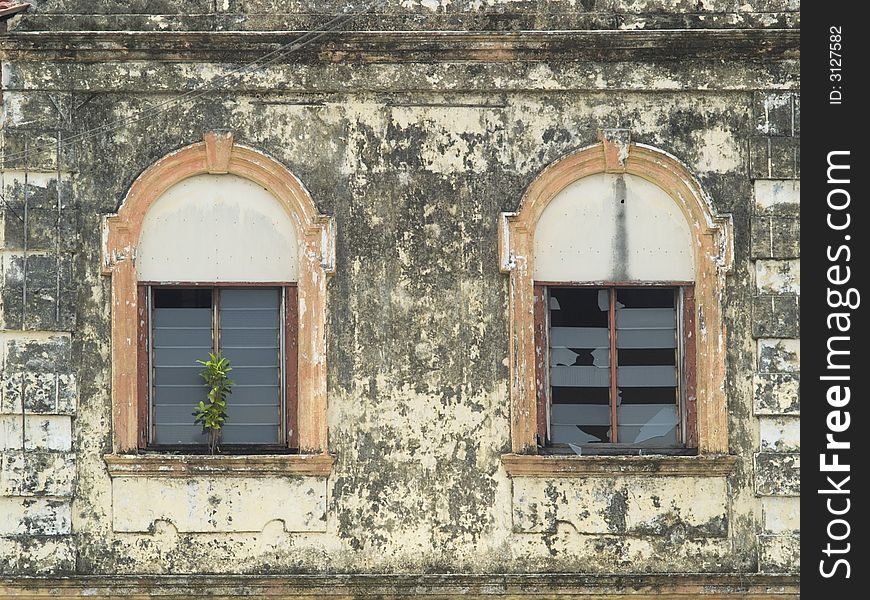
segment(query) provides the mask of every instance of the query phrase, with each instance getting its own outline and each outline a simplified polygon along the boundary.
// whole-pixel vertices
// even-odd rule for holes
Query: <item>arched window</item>
[[[534,278],[536,294],[536,351],[543,355],[542,368],[538,369],[539,443],[580,448],[584,454],[617,445],[619,450],[654,448],[658,451],[697,448],[694,383],[694,342],[691,327],[694,286],[693,246],[688,222],[672,199],[657,186],[635,175],[602,173],[582,178],[560,191],[547,205],[536,224],[534,238]]]
[[[204,141],[174,152],[148,169],[135,181],[117,214],[106,218],[105,273],[112,275],[112,390],[115,451],[206,442],[191,413],[203,390],[197,362],[218,351],[231,360],[234,386],[222,439],[224,445],[284,446],[317,453],[326,451],[325,281],[333,266],[334,228],[331,219],[319,215],[301,183],[279,163],[261,153],[235,144],[231,135],[207,134]]]
[[[212,352],[230,360],[233,385],[221,438],[222,445],[244,444],[296,446],[295,433],[296,380],[295,376],[296,284],[298,280],[299,239],[294,222],[272,194],[250,180],[231,174],[200,174],[185,179],[163,192],[144,215],[135,261],[143,318],[140,324],[140,351],[148,360],[140,360],[145,412],[144,443],[149,446],[197,444],[207,443],[201,427],[191,420],[191,408],[203,394],[202,366],[196,361],[206,361]]]
[[[649,147],[628,143],[625,131],[603,132],[601,143],[568,156],[548,167],[529,188],[518,213],[504,214],[501,230],[501,268],[510,274],[512,448],[515,453],[530,454],[543,447],[579,454],[611,453],[714,454],[727,452],[726,411],[723,385],[725,364],[721,298],[731,259],[731,219],[713,216],[710,203],[688,171],[672,157]]]

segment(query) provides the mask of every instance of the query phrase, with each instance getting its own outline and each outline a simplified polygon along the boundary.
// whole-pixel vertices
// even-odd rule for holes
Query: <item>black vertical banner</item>
[[[866,406],[870,368],[862,362],[870,357],[865,315],[870,303],[866,282],[870,218],[867,211],[867,181],[870,176],[866,154],[866,107],[870,101],[866,72],[870,61],[862,3],[832,2],[806,2],[802,7],[801,62],[802,148],[801,233],[802,291],[801,322],[801,433],[802,455],[801,510],[801,585],[805,597],[866,598],[870,575],[867,559],[868,532],[862,519],[867,509],[867,485],[870,481],[870,431]]]

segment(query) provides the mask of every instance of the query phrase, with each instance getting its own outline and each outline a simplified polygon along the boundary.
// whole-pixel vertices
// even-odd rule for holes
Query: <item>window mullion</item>
[[[283,334],[285,353],[284,357],[285,403],[285,414],[286,444],[292,448],[298,447],[298,339],[297,335],[298,329],[298,291],[296,286],[288,286],[283,289],[285,308],[285,316]]]
[[[611,443],[618,443],[617,402],[617,351],[616,328],[616,288],[609,288],[609,310],[610,368],[611,372],[610,383],[611,434]]]
[[[686,448],[698,448],[697,400],[696,395],[696,368],[695,359],[696,355],[695,318],[695,299],[693,286],[684,286],[682,290],[682,319],[683,333],[681,337],[682,344],[681,363],[684,371],[682,379],[683,385],[682,397],[685,402],[685,428],[684,437]]]
[[[279,444],[287,445],[289,434],[289,426],[287,410],[288,406],[287,391],[287,371],[286,367],[287,361],[286,355],[287,351],[286,344],[287,310],[287,288],[283,287],[279,289],[279,323],[278,340],[279,352],[279,388],[278,432]]]
[[[549,436],[548,417],[549,388],[547,373],[549,369],[548,350],[549,341],[548,337],[547,316],[549,312],[546,287],[541,285],[534,285],[534,300],[535,328],[534,332],[535,342],[535,364],[537,407],[537,434],[539,438],[538,443],[543,446],[547,444]]]
[[[212,305],[213,313],[212,336],[212,343],[213,353],[218,354],[220,351],[220,316],[219,303],[220,299],[219,288],[215,287],[212,290]]]
[[[153,345],[152,314],[153,306],[151,285],[141,286],[139,299],[140,303],[140,342],[139,349],[140,375],[139,384],[145,387],[139,393],[140,413],[139,448],[146,448],[153,438],[154,409],[153,404]],[[144,365],[144,373],[141,372]]]

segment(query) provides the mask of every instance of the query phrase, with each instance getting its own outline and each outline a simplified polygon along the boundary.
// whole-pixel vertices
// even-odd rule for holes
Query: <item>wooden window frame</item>
[[[232,134],[208,132],[203,141],[172,152],[149,167],[133,182],[117,213],[103,218],[103,274],[111,277],[112,393],[112,433],[114,453],[138,452],[141,447],[142,431],[146,426],[139,391],[143,384],[139,364],[143,355],[142,322],[148,318],[146,304],[142,299],[135,267],[135,256],[145,216],[152,205],[170,187],[190,177],[202,174],[231,174],[251,180],[271,193],[295,223],[299,244],[299,274],[297,287],[295,348],[298,360],[287,369],[297,373],[296,418],[292,433],[300,456],[327,453],[326,286],[335,264],[335,225],[333,219],[318,212],[312,198],[299,180],[279,162],[263,153],[236,143]]]
[[[236,289],[267,288],[280,290],[282,323],[281,328],[281,391],[279,440],[270,444],[244,444],[224,445],[229,453],[261,452],[267,450],[298,449],[297,407],[298,383],[298,299],[296,282],[139,282],[137,294],[139,299],[138,366],[137,378],[138,383],[139,449],[170,450],[196,446],[185,444],[153,444],[154,426],[152,418],[153,383],[151,379],[153,350],[151,343],[151,319],[153,312],[153,302],[148,291],[156,289],[187,288],[207,288],[212,290],[214,313],[219,313],[219,296],[214,292],[219,289]],[[213,350],[217,353],[219,341],[215,336]],[[213,325],[213,333],[219,326],[216,321]]]
[[[538,441],[546,425],[546,418],[539,409],[538,391],[544,384],[536,374],[536,367],[544,358],[541,351],[542,327],[535,324],[534,239],[537,222],[549,203],[567,186],[585,177],[601,173],[625,173],[642,177],[665,191],[677,205],[689,224],[694,255],[693,309],[687,319],[686,343],[692,345],[696,359],[686,367],[696,373],[694,419],[697,424],[696,443],[700,457],[728,454],[727,398],[725,393],[727,333],[723,319],[726,278],[731,273],[733,260],[733,223],[730,215],[718,215],[713,212],[711,200],[687,168],[670,154],[643,144],[631,143],[628,130],[603,130],[598,133],[600,142],[568,155],[550,165],[530,184],[516,213],[502,213],[499,228],[499,257],[501,270],[509,275],[509,354],[511,413],[511,453],[502,461],[511,472],[540,475],[557,470],[564,473],[579,472],[576,465],[566,468],[558,465],[558,461],[546,460],[533,468],[519,469],[517,456],[539,454]]]
[[[549,432],[552,391],[549,382],[549,337],[550,333],[549,312],[549,288],[591,288],[608,290],[610,303],[609,326],[611,377],[610,392],[611,426],[617,439],[608,443],[591,444],[587,447],[592,453],[625,454],[649,453],[654,454],[693,454],[697,452],[696,367],[694,336],[686,333],[694,330],[694,282],[679,281],[661,282],[570,282],[534,281],[535,375],[538,444],[543,447],[558,448],[551,443]],[[675,311],[680,313],[677,325],[678,353],[678,409],[680,416],[680,446],[658,448],[628,445],[618,441],[618,426],[616,397],[614,391],[616,387],[616,366],[615,358],[617,354],[615,331],[615,289],[640,288],[669,289],[681,292]]]

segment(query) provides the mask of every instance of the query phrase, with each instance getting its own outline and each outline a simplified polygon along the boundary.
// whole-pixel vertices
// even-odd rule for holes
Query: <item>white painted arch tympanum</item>
[[[534,280],[539,281],[561,282],[628,281],[694,281],[694,244],[688,222],[676,202],[661,188],[639,176],[623,173],[597,173],[575,181],[559,191],[547,205],[536,224],[534,239]]]
[[[299,275],[299,238],[295,224],[279,201],[268,190],[248,179],[232,174],[199,174],[176,183],[157,198],[144,217],[135,262],[139,281],[170,282],[295,282]]]

